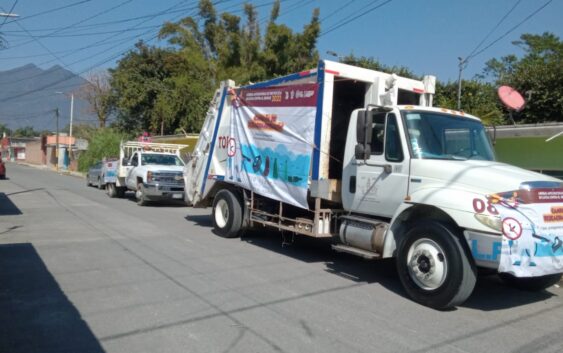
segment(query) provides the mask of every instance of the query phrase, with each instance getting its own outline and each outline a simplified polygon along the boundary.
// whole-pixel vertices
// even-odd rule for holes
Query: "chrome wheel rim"
[[[407,257],[407,265],[410,276],[419,287],[425,290],[434,290],[438,288],[445,282],[448,271],[448,264],[442,248],[433,240],[427,238],[423,238],[416,241],[410,246]]]
[[[219,228],[224,228],[226,225],[229,218],[229,209],[228,205],[226,201],[222,199],[220,199],[217,203],[215,209],[215,219],[216,223]]]

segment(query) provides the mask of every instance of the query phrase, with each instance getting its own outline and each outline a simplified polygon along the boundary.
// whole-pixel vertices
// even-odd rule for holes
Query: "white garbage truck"
[[[397,271],[406,292],[416,302],[439,310],[462,304],[474,290],[478,267],[495,271],[509,284],[528,289],[544,289],[560,280],[563,267],[563,181],[495,161],[494,151],[480,119],[464,112],[432,107],[436,78],[427,75],[421,81],[329,61],[320,61],[317,68],[264,82],[239,87],[232,81],[223,82],[212,101],[191,159],[184,168],[187,202],[196,207],[210,207],[215,232],[222,237],[237,237],[247,228],[261,226],[318,238],[333,238],[333,250],[371,259],[396,258]]]
[[[118,161],[113,161],[112,168],[112,177],[106,180],[106,189],[109,197],[123,197],[127,190],[134,191],[137,203],[143,207],[152,201],[184,200],[184,184],[182,174],[184,162],[180,157],[180,151],[189,146],[185,145],[145,142],[129,141],[120,143],[120,157]]]

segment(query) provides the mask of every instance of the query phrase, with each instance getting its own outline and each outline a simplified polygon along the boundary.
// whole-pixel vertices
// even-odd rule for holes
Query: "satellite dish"
[[[502,86],[498,88],[498,95],[503,104],[508,108],[515,111],[519,111],[523,109],[525,105],[525,101],[521,94],[513,88],[509,86]]]
[[[509,112],[509,116],[511,121],[515,126],[515,122],[512,115],[513,111],[521,111],[524,107],[526,102],[522,95],[517,91],[513,88],[505,85],[498,88],[497,92],[500,99],[503,104],[508,108]]]

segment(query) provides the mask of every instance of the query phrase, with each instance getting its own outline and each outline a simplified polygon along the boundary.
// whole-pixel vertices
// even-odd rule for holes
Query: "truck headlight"
[[[147,174],[147,183],[152,183],[153,181],[153,175],[152,171],[148,171]]]
[[[502,232],[502,224],[501,220],[499,216],[495,216],[484,214],[474,214],[475,218],[482,224],[486,226],[499,232]]]

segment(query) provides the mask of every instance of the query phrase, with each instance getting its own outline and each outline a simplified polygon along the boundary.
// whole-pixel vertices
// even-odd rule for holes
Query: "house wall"
[[[26,145],[26,162],[31,164],[42,165],[46,164],[46,156],[45,151],[42,147],[41,139],[38,141],[28,142]]]

